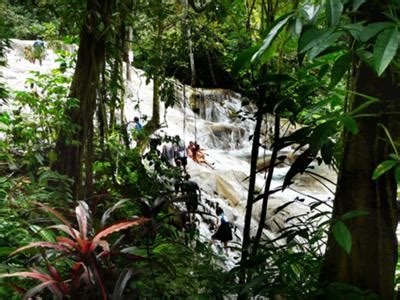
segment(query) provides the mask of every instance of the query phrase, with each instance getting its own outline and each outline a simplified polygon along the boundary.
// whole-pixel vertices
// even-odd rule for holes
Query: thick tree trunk
[[[99,77],[102,65],[104,65],[106,32],[109,27],[109,22],[112,11],[112,0],[97,1],[95,0],[88,0],[87,5],[87,16],[80,33],[80,46],[78,52],[78,57],[69,97],[79,99],[79,107],[73,108],[66,112],[70,117],[72,122],[77,125],[77,129],[72,135],[67,131],[71,128],[63,128],[60,133],[56,146],[56,150],[58,155],[58,163],[56,167],[60,173],[65,174],[74,179],[74,199],[80,199],[84,196],[82,181],[83,183],[83,164],[84,151],[88,137],[88,132],[93,121]],[[101,32],[98,27],[104,27]]]
[[[400,136],[400,124],[399,120],[400,106],[399,94],[400,88],[393,83],[388,71],[385,78],[380,78],[366,65],[362,63],[359,73],[359,77],[356,83],[356,92],[376,97],[380,99],[379,103],[369,107],[365,112],[376,116],[357,118],[357,124],[360,131],[357,135],[347,134],[345,141],[345,146],[334,206],[333,219],[337,218],[349,211],[356,210],[368,211],[368,215],[351,219],[347,223],[352,235],[352,247],[351,252],[348,256],[336,242],[334,237],[330,235],[324,264],[321,274],[321,280],[329,282],[344,282],[378,294],[380,299],[393,299],[394,283],[394,275],[397,258],[397,246],[396,229],[397,225],[396,196],[397,186],[392,172],[386,174],[376,181],[371,179],[373,172],[377,165],[388,158],[388,154],[394,151],[379,124],[385,125],[394,140],[398,140]],[[352,108],[354,109],[366,102],[365,98],[356,95]]]
[[[389,70],[380,78],[364,63],[360,63],[354,86],[357,93],[350,109],[355,109],[367,101],[361,94],[376,97],[380,102],[369,107],[362,112],[373,116],[357,118],[359,133],[355,135],[347,134],[344,141],[345,145],[334,204],[333,219],[337,218],[349,211],[356,210],[362,210],[368,212],[368,216],[362,216],[346,221],[352,235],[352,248],[350,254],[346,254],[337,243],[334,237],[330,234],[324,263],[321,273],[321,280],[328,282],[341,282],[357,286],[365,290],[369,290],[379,295],[379,299],[393,299],[394,293],[394,276],[397,259],[397,239],[396,235],[397,219],[396,203],[397,191],[397,185],[392,171],[388,172],[377,180],[372,180],[372,174],[377,165],[388,158],[389,154],[394,152],[380,124],[386,127],[389,131],[393,140],[398,141],[400,137],[400,102],[399,98],[400,88],[395,73]],[[377,22],[386,21],[386,16],[382,13],[389,1],[372,0],[366,2],[357,16],[357,21]]]

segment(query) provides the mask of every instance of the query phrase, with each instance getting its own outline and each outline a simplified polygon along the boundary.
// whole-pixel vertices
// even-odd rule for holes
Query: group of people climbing
[[[185,202],[188,216],[188,220],[190,224],[194,224],[195,220],[195,216],[198,206],[201,201],[201,191],[199,185],[194,181],[189,179],[191,178],[186,169],[187,163],[187,157],[200,164],[205,164],[212,168],[214,167],[205,160],[205,154],[198,143],[190,141],[186,149],[182,140],[177,135],[175,138],[175,144],[173,148],[173,155],[176,166],[181,167],[184,175],[175,184],[175,191],[178,197],[178,200]],[[217,204],[216,208],[217,222],[217,229],[213,235],[212,235],[210,243],[214,244],[216,239],[223,243],[225,251],[228,252],[228,241],[232,240],[232,236],[231,225],[227,220],[221,207]]]
[[[190,175],[186,174],[183,181],[179,179],[175,184],[175,191],[177,196],[177,200],[185,203],[187,211],[189,224],[195,224],[195,216],[198,206],[201,201],[201,190],[198,184],[194,181],[190,180]],[[226,253],[228,253],[228,242],[232,240],[232,234],[231,225],[225,217],[223,209],[217,203],[216,208],[217,221],[216,224],[217,229],[211,237],[210,243],[214,244],[216,240],[222,241]]]
[[[174,188],[177,202],[185,202],[187,214],[187,221],[186,228],[192,228],[196,226],[196,214],[198,207],[201,202],[201,190],[198,184],[192,180],[187,171],[188,157],[198,164],[204,164],[213,169],[213,165],[206,161],[204,151],[197,142],[190,141],[186,147],[184,142],[178,134],[167,143],[163,145],[161,151],[157,149],[161,142],[160,138],[150,140],[150,151],[143,156],[152,160],[156,171],[160,171],[161,166],[160,163],[162,160],[172,163],[181,170],[180,177],[174,184]],[[230,224],[227,220],[221,207],[217,204],[216,211],[217,219],[215,232],[211,237],[210,243],[214,244],[216,239],[222,242],[226,252],[228,251],[228,241],[232,240],[232,233]],[[137,142],[140,138],[140,134],[143,129],[143,126],[138,117],[134,117],[133,124],[134,122],[133,135]],[[155,156],[161,160],[154,159]]]

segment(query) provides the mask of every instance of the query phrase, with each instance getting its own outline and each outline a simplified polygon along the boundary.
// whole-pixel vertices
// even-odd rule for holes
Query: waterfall
[[[180,101],[172,107],[162,108],[161,115],[166,117],[158,134],[179,135],[184,138],[186,144],[191,140],[195,141],[195,131],[197,140],[201,147],[205,149],[206,158],[209,162],[214,164],[214,169],[196,163],[189,159],[187,169],[193,180],[198,183],[204,196],[203,209],[214,213],[213,204],[218,203],[223,208],[228,219],[234,223],[238,229],[234,236],[234,243],[240,243],[247,196],[248,176],[250,168],[249,164],[251,144],[249,137],[253,134],[254,122],[251,118],[242,118],[246,114],[250,116],[254,110],[247,99],[232,91],[221,89],[205,89],[185,87],[187,106],[183,102],[183,90],[182,85],[177,83],[177,94]],[[332,197],[331,193],[316,180],[304,174],[296,176],[293,190],[289,189],[273,194],[269,203],[267,226],[270,230],[265,230],[265,236],[274,236],[273,232],[286,225],[285,221],[288,217],[309,211],[308,204],[312,202],[314,197],[325,199]],[[12,48],[7,55],[8,66],[1,69],[3,80],[13,91],[30,89],[24,83],[32,70],[46,73],[58,67],[55,53],[50,49],[46,49],[46,56],[41,67],[28,61],[22,56],[24,47],[33,43],[33,41],[12,40]],[[125,108],[126,120],[131,122],[135,116],[146,117],[150,119],[152,112],[152,84],[151,80],[147,82],[143,71],[131,67],[132,79],[126,83],[127,88]],[[283,177],[289,168],[291,149],[284,149],[289,158],[275,171],[272,189],[281,186]],[[326,166],[314,164],[314,172],[336,181],[336,174]],[[208,240],[212,235],[204,218],[198,215],[201,239]],[[291,201],[299,196],[305,199],[302,203],[295,202],[274,216],[273,211],[284,203]],[[252,225],[254,230],[259,218],[261,200],[255,204]],[[257,174],[256,190],[263,191],[265,179],[265,173]],[[237,261],[237,255],[231,255],[226,262],[228,268],[232,267]],[[184,121],[186,122],[186,131],[182,130]],[[334,190],[333,184],[328,184],[330,188]],[[5,106],[1,109],[13,109]],[[267,157],[271,152],[266,150]]]

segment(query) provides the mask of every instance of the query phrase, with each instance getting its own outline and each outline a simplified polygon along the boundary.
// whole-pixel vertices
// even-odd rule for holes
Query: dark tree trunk
[[[213,84],[216,88],[217,84],[217,83],[214,71],[213,69],[212,58],[210,54],[210,51],[206,50],[206,52],[208,63]]]
[[[255,256],[256,254],[261,240],[262,234],[265,228],[265,223],[266,221],[269,198],[273,175],[278,154],[278,150],[276,146],[274,146],[271,157],[268,169],[268,173],[265,184],[262,207],[261,210],[260,219],[256,235],[254,239],[254,243],[252,251],[252,255]],[[276,144],[280,137],[280,117],[276,113],[275,117],[274,126],[274,143]]]
[[[351,253],[347,255],[339,246],[332,235],[329,236],[328,246],[323,267],[321,273],[321,280],[328,282],[344,282],[378,294],[380,299],[393,299],[394,293],[394,277],[397,258],[397,239],[396,235],[397,219],[396,205],[397,187],[392,171],[387,173],[375,181],[371,179],[373,172],[377,165],[388,158],[388,154],[394,152],[380,124],[386,127],[390,133],[393,140],[398,141],[400,137],[400,107],[398,79],[394,72],[388,71],[380,78],[364,63],[360,63],[354,89],[358,92],[350,108],[355,109],[367,101],[361,94],[373,96],[381,101],[377,104],[371,105],[363,113],[374,115],[372,116],[357,118],[359,133],[355,135],[347,134],[345,138],[345,145],[334,205],[333,218],[337,218],[349,211],[356,210],[368,211],[368,215],[352,219],[346,222],[352,234],[352,246]],[[375,0],[366,2],[358,18],[372,22],[385,21],[385,16],[381,13],[388,2]]]
[[[248,266],[247,266],[250,255],[251,248],[249,243],[251,242],[250,237],[251,221],[255,190],[256,178],[257,171],[256,168],[258,157],[260,143],[261,129],[263,118],[263,104],[265,101],[265,87],[263,86],[259,88],[258,111],[256,117],[256,123],[253,136],[252,149],[251,155],[249,184],[247,201],[244,224],[242,246],[241,252],[242,250],[241,263],[241,277],[239,282],[242,284],[250,280],[247,270]],[[238,299],[247,299],[247,293],[240,294]]]
[[[99,140],[101,151],[101,156],[104,157],[105,149],[105,141],[108,136],[107,113],[106,113],[107,91],[105,73],[105,64],[103,64],[101,74],[101,86],[100,90],[101,90],[100,94],[98,98],[97,114],[97,118],[99,123]]]
[[[399,98],[400,90],[394,74],[388,71],[380,79],[366,64],[361,63],[355,85],[355,89],[358,93],[372,96],[378,98],[381,102],[370,106],[363,112],[374,116],[356,118],[360,133],[355,135],[347,134],[345,138],[345,145],[342,163],[334,205],[333,218],[337,218],[349,211],[356,210],[368,211],[368,215],[359,217],[346,221],[352,235],[352,248],[350,254],[346,254],[337,243],[334,237],[330,234],[325,260],[321,273],[321,280],[327,282],[341,282],[357,286],[365,290],[369,290],[379,295],[379,299],[393,299],[394,289],[394,276],[397,257],[397,245],[396,230],[397,224],[396,201],[396,194],[397,186],[392,172],[388,172],[376,181],[371,179],[373,172],[377,165],[388,158],[388,154],[394,152],[380,124],[384,125],[389,131],[393,140],[398,141],[400,137],[400,102]],[[364,8],[364,12],[371,13],[382,12],[383,4],[379,1],[368,1]],[[367,101],[363,96],[356,95],[351,108],[355,109]],[[377,21],[369,16],[367,20]]]
[[[77,63],[72,83],[69,97],[79,99],[79,107],[73,108],[66,112],[70,117],[72,122],[77,125],[77,129],[72,135],[67,131],[71,128],[63,128],[60,133],[56,146],[58,157],[57,169],[60,173],[65,174],[74,179],[74,199],[81,199],[84,195],[83,184],[82,186],[83,178],[84,152],[87,145],[89,131],[92,125],[97,93],[98,89],[99,75],[105,60],[105,43],[109,26],[110,17],[112,13],[112,0],[106,0],[100,1],[92,0],[88,0],[87,5],[87,14],[86,19],[81,29]],[[100,31],[100,27],[104,28]]]

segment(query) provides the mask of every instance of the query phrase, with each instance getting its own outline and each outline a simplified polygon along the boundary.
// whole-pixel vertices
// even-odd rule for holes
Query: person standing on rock
[[[186,151],[184,142],[182,141],[178,135],[176,136],[175,137],[174,157],[174,158],[176,166],[181,167],[183,167],[184,172],[186,173],[187,159]]]
[[[218,220],[217,224],[218,228],[216,232],[212,235],[211,242],[213,244],[214,244],[216,239],[222,242],[224,246],[224,248],[227,254],[228,254],[228,241],[232,241],[232,232],[230,224],[225,217],[223,209],[217,204],[216,211],[217,217],[218,215]]]
[[[38,60],[40,65],[42,65],[42,60],[44,57],[44,51],[45,45],[41,37],[38,37],[33,44],[33,62],[34,64],[36,60]]]

